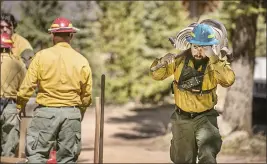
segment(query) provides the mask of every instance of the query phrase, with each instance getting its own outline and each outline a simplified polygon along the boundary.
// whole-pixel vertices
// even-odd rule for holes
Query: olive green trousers
[[[1,156],[11,157],[15,157],[15,155],[16,149],[19,143],[19,127],[20,123],[17,110],[16,108],[16,104],[8,104],[4,110],[1,116],[1,140]]]
[[[171,115],[172,131],[173,137],[172,137],[170,149],[170,156],[171,160],[175,163],[196,163],[198,157],[198,163],[216,163],[216,157],[219,152],[221,148],[222,142],[220,134],[218,129],[217,122],[217,116],[219,116],[218,112],[212,108],[211,110],[205,113],[199,115],[193,118],[191,118],[185,115],[180,114],[177,110]]]
[[[31,121],[27,130],[26,143],[26,156],[29,163],[46,163],[49,158],[49,154],[54,145],[56,145],[56,157],[58,163],[72,163],[76,162],[80,153],[81,149],[81,113],[79,109],[74,107],[64,107],[60,108],[44,107],[38,107],[34,110],[32,121]]]

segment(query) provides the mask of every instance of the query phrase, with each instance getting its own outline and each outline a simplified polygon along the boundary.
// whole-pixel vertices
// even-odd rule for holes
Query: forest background
[[[94,84],[93,95],[98,97],[100,93],[100,78],[101,74],[105,74],[107,78],[106,85],[106,103],[125,103],[131,101],[138,103],[159,103],[172,94],[170,89],[171,78],[164,81],[158,82],[154,81],[149,75],[149,68],[154,59],[164,56],[167,52],[178,53],[167,39],[171,36],[175,36],[179,31],[193,22],[207,18],[215,19],[220,21],[227,27],[231,48],[233,32],[237,30],[235,22],[238,12],[242,12],[242,9],[238,9],[240,1],[201,1],[194,4],[189,1],[86,1],[14,1],[7,4],[2,0],[1,11],[11,10],[19,21],[17,32],[29,40],[33,47],[35,52],[47,47],[52,46],[51,38],[47,31],[54,19],[60,16],[64,16],[72,21],[74,26],[78,27],[81,31],[76,34],[72,42],[73,47],[88,59],[92,68]],[[266,23],[264,9],[255,9],[258,14],[257,25],[256,56],[266,56]]]

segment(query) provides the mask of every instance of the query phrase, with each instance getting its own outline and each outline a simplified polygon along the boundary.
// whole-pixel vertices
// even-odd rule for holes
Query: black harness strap
[[[201,71],[200,72],[188,66],[189,62],[189,61],[192,57],[192,55],[187,55],[185,59],[184,65],[182,69],[181,74],[178,81],[174,80],[172,84],[172,90],[174,93],[173,87],[174,83],[180,90],[186,90],[191,92],[195,94],[207,94],[211,92],[214,88],[209,90],[202,90],[204,75],[207,66],[207,62],[204,62],[202,65]],[[192,85],[191,87],[186,87],[188,88],[183,87],[184,84],[188,84],[187,86],[191,84],[192,81],[194,81],[198,84],[196,86]],[[185,70],[190,69],[191,69],[194,71],[191,76],[188,75],[188,71]],[[188,77],[184,78],[186,77],[184,76],[190,76]]]

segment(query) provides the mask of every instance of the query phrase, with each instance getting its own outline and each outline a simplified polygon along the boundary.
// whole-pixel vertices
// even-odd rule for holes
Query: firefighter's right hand
[[[174,54],[169,53],[167,54],[163,57],[160,59],[160,63],[164,65],[168,65],[174,62],[175,61],[175,57]]]

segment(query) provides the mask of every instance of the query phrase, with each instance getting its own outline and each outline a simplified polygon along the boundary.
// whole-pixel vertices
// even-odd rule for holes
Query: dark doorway
[[[267,113],[267,109],[266,98],[258,98],[254,97],[253,102],[252,122],[253,128],[253,132],[256,133],[263,132],[266,136],[267,126],[267,117],[266,119]]]

